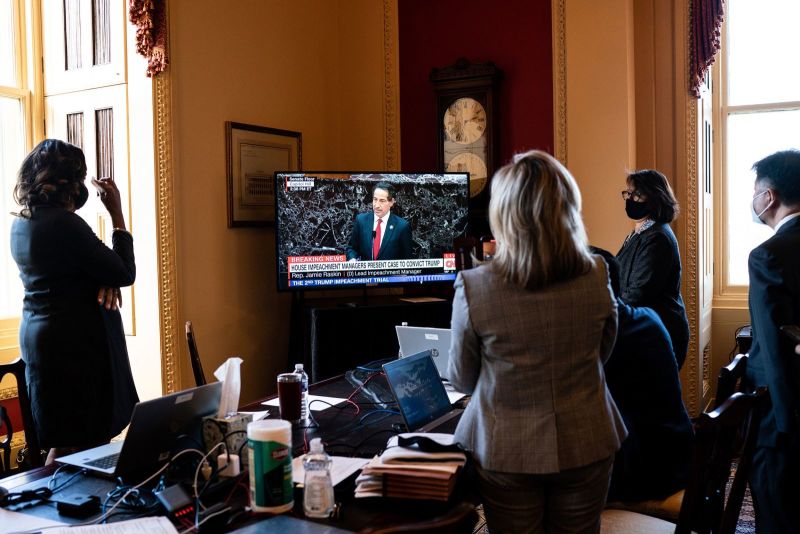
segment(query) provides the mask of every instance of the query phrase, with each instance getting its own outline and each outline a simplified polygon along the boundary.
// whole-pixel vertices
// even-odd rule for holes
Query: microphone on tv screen
[[[376,232],[374,229],[372,232],[372,238],[375,239],[376,237]]]

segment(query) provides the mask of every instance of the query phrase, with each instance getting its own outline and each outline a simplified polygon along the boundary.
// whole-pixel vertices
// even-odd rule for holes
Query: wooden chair
[[[753,393],[735,392],[722,405],[711,412],[702,414],[695,424],[695,443],[693,447],[689,482],[683,494],[677,524],[673,524],[644,514],[628,510],[604,510],[601,532],[630,534],[639,532],[657,534],[664,532],[710,534],[733,534],[735,531],[757,438],[763,402],[767,399],[765,388]],[[740,455],[730,491],[726,500],[726,486],[731,475],[732,464],[737,452],[736,435],[744,435],[744,446]]]
[[[479,519],[478,515],[473,504],[468,502],[461,502],[444,514],[428,520],[410,523],[401,523],[394,525],[379,527],[368,527],[360,531],[359,534],[390,534],[410,532],[426,534],[449,534],[472,533]]]
[[[718,377],[716,394],[714,407],[717,408],[723,404],[732,394],[738,391],[743,392],[748,392],[745,376],[749,357],[748,354],[738,354],[729,364],[721,369]]]
[[[13,427],[9,416],[5,407],[0,406],[0,427],[4,428],[6,435],[5,439],[0,444],[0,451],[2,451],[2,469],[0,469],[0,477],[11,472],[11,444],[13,436]]]
[[[206,385],[206,380],[196,343],[191,321],[187,321],[185,325],[185,331],[190,355],[190,359],[195,380],[197,386]]]
[[[25,463],[27,468],[40,467],[44,465],[44,458],[34,425],[31,408],[31,403],[28,394],[27,382],[25,374],[25,362],[19,357],[10,363],[4,364],[0,364],[0,381],[5,375],[10,374],[16,378],[19,403],[26,444],[24,452]]]
[[[609,508],[625,510],[636,512],[672,522],[678,521],[683,498],[685,491],[681,490],[662,500],[651,500],[636,502],[617,502],[609,503]],[[736,392],[750,392],[746,384],[745,375],[749,355],[743,354],[738,354],[731,363],[721,369],[718,377],[716,398],[714,404],[715,409],[719,407]],[[744,444],[742,440],[743,436],[739,435],[734,438],[740,452]]]

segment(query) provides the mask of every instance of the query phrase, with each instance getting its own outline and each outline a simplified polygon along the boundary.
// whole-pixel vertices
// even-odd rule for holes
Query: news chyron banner
[[[405,283],[417,283],[435,281],[455,281],[455,253],[444,253],[442,258],[372,261],[346,261],[346,255],[302,256],[288,256],[288,283],[290,287],[304,287],[364,284]]]

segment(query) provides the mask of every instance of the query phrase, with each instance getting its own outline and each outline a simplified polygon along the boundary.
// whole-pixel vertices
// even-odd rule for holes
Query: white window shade
[[[800,70],[796,67],[800,50],[800,32],[797,27],[800,20],[800,2],[796,0],[732,0],[727,2],[728,46],[728,105],[733,106],[796,101],[800,100]]]
[[[728,115],[727,132],[727,176],[726,191],[728,243],[728,285],[748,285],[747,260],[750,251],[773,234],[771,228],[753,222],[750,213],[750,207],[754,190],[755,173],[751,169],[755,162],[777,151],[789,148],[800,147],[800,110],[786,111],[756,112],[733,114]]]

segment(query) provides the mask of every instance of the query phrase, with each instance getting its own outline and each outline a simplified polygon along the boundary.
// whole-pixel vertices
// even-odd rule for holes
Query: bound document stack
[[[387,448],[383,454],[372,459],[363,469],[356,481],[355,497],[388,497],[414,499],[448,500],[454,488],[458,471],[466,462],[466,454],[455,445],[451,434],[436,434],[409,433],[391,437],[387,444]]]

